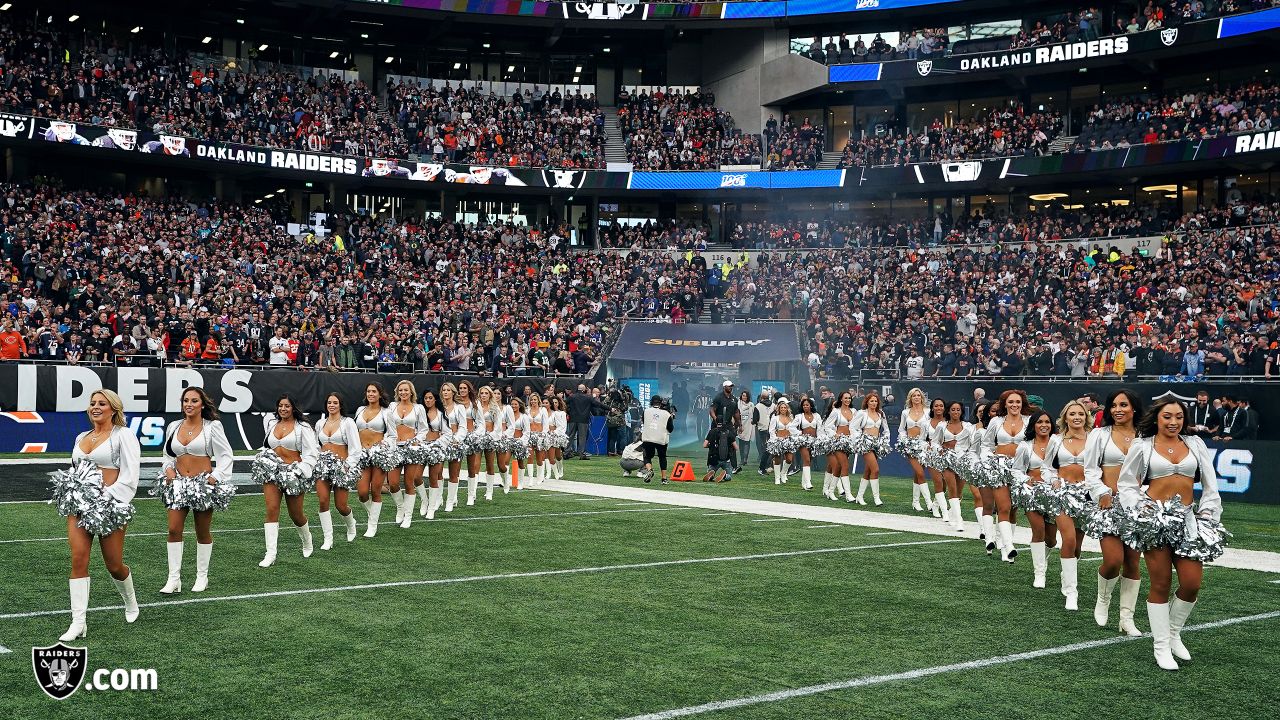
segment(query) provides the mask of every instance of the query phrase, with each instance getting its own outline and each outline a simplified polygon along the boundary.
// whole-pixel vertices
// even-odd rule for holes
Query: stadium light
[[[363,39],[368,39],[369,37],[370,36],[366,33],[361,33],[360,36]]]
[[[386,63],[389,64],[393,62],[394,58],[393,56],[388,56],[384,59]]]
[[[5,3],[2,5],[0,5],[0,11],[7,11],[12,8],[12,4],[10,3]]]
[[[335,59],[339,56],[339,52],[337,51],[332,51],[329,56],[331,59]]]
[[[1157,185],[1145,186],[1140,189],[1145,192],[1173,192],[1178,189],[1177,185],[1171,184],[1163,184]]]
[[[269,46],[268,44],[264,43],[265,44],[261,44],[258,48],[259,51],[265,51]]]
[[[263,199],[270,199],[275,197],[275,193],[270,193],[265,195]]]
[[[515,65],[511,65],[507,67],[507,72],[514,72],[515,70]]]
[[[580,82],[580,76],[575,75],[573,78],[572,82],[576,84]]]
[[[606,48],[603,48],[602,52],[607,53],[608,53],[612,50],[608,47],[604,47]]]
[[[453,66],[453,70],[457,70],[461,69],[461,62],[455,62]]]
[[[74,14],[70,16],[69,15],[68,22],[74,23],[78,20],[80,16],[78,14]]]
[[[275,192],[280,193],[285,193],[285,188],[280,188]]]
[[[582,67],[581,65],[577,65],[574,72],[577,73],[581,73],[582,71]]]
[[[1050,193],[1045,193],[1029,195],[1029,199],[1037,201],[1046,201],[1054,199],[1068,197],[1068,193],[1055,192]]]
[[[140,32],[143,29],[142,26],[136,26],[130,30],[131,33],[136,34]]]
[[[212,39],[211,36],[206,36],[201,40],[202,44],[206,44],[210,43]]]
[[[241,25],[245,24],[245,20],[244,19],[236,18],[236,23]]]
[[[485,49],[489,49],[491,46],[491,44],[487,42],[486,42],[481,46]]]

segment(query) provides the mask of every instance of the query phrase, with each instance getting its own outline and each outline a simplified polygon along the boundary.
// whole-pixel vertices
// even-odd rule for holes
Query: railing
[[[224,364],[220,362],[184,361],[175,361],[152,356],[130,356],[106,361],[101,360],[70,362],[64,359],[24,358],[5,362],[48,366],[186,368],[216,370],[236,369],[262,371],[325,372],[376,374],[426,374],[486,377],[492,375],[492,369],[448,370],[426,370],[407,362],[376,362],[374,367],[334,367],[262,364],[258,363],[244,363]],[[578,378],[584,377],[583,373],[559,373],[536,366],[508,366],[505,370],[505,377],[533,377]]]
[[[1018,375],[1003,375],[977,374],[966,376],[932,376],[908,377],[898,369],[874,369],[862,368],[857,371],[856,383],[861,384],[879,381],[904,382],[1017,382],[1040,383],[1109,383],[1120,384],[1136,382],[1157,382],[1170,383],[1168,378],[1177,375],[1140,375],[1136,373],[1075,376],[1022,374]],[[1215,384],[1266,384],[1280,381],[1280,375],[1203,375],[1192,378],[1187,377],[1180,381]],[[815,384],[838,384],[843,382],[854,383],[854,378],[817,377]]]

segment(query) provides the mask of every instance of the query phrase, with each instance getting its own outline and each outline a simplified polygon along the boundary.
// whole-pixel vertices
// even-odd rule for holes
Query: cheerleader
[[[852,406],[852,393],[846,390],[840,394],[831,412],[824,422],[823,433],[828,450],[827,459],[828,476],[824,486],[824,494],[828,499],[835,500],[842,494],[847,502],[854,502],[850,488],[849,475],[850,471],[849,450],[852,439],[851,427],[856,413]]]
[[[898,432],[900,451],[908,461],[913,473],[913,488],[912,509],[918,512],[925,511],[938,515],[930,496],[925,476],[925,470],[920,460],[927,442],[926,438],[930,425],[923,391],[918,388],[911,388],[907,393],[906,406],[901,416]],[[925,500],[926,508],[921,508],[920,499]]]
[[[534,471],[530,474],[528,486],[533,487],[542,484],[550,470],[550,466],[548,458],[548,440],[550,425],[550,414],[547,408],[543,406],[540,396],[536,393],[532,393],[529,397],[528,415],[530,431],[528,436],[530,448],[530,457]],[[526,468],[530,467],[530,463],[526,463]]]
[[[740,394],[737,404],[740,420],[737,441],[739,449],[737,467],[734,471],[738,471],[747,464],[754,427],[750,421],[754,407],[748,391],[744,390]]]
[[[952,525],[957,532],[963,532],[964,528],[961,504],[961,496],[965,483],[964,476],[970,445],[975,434],[973,425],[963,420],[965,409],[963,404],[958,401],[952,401],[946,405],[946,421],[937,425],[933,439],[939,456],[939,464],[943,469],[943,476],[948,492],[948,516]]]
[[[196,557],[196,578],[190,592],[201,592],[206,589],[212,548],[211,524],[214,510],[226,508],[235,492],[232,476],[234,454],[212,401],[201,387],[187,387],[180,396],[183,419],[171,422],[165,432],[163,473],[152,493],[160,495],[167,509],[168,523],[167,553],[168,577],[161,594],[181,593],[181,569],[184,546],[183,533],[188,512],[194,510],[197,542]]]
[[[469,464],[466,471],[462,466],[462,461],[466,455],[466,440],[468,435],[469,407],[458,402],[459,390],[451,383],[445,382],[440,389],[440,408],[450,429],[451,437],[449,444],[452,450],[448,460],[448,468],[449,476],[444,508],[444,512],[452,512],[456,506],[459,487],[462,480],[469,478]]]
[[[975,520],[979,525],[979,540],[986,541],[990,535],[984,526],[991,521],[986,509],[994,507],[994,500],[989,488],[984,487],[986,480],[985,474],[980,474],[981,444],[982,438],[991,420],[991,413],[995,408],[994,402],[976,406],[970,450],[972,461],[964,466],[968,473],[960,478],[963,483],[967,483],[974,505],[973,509]]]
[[[1138,426],[1139,439],[1132,443],[1117,478],[1121,504],[1129,511],[1128,517],[1140,518],[1150,512],[1175,518],[1161,533],[1161,542],[1142,543],[1150,581],[1147,607],[1158,667],[1167,670],[1178,670],[1177,660],[1190,661],[1192,657],[1180,638],[1181,632],[1196,604],[1203,577],[1203,561],[1218,558],[1227,533],[1220,523],[1222,508],[1211,452],[1200,437],[1189,434],[1183,406],[1175,399],[1157,401]],[[1149,540],[1150,532],[1126,533],[1126,538]],[[1201,483],[1201,497],[1193,510],[1194,484]],[[1177,571],[1178,589],[1170,599],[1173,572]]]
[[[356,520],[349,506],[349,492],[354,484],[358,486],[358,470],[362,453],[359,431],[354,420],[345,416],[340,396],[336,393],[329,393],[325,400],[326,414],[315,423],[314,429],[320,449],[315,472],[319,514],[323,535],[322,550],[330,550],[333,544],[333,523],[330,507],[331,493],[345,526],[347,543],[354,541],[357,533]]]
[[[1033,588],[1046,588],[1047,554],[1046,535],[1054,519],[1044,514],[1035,498],[1042,495],[1045,475],[1042,469],[1046,463],[1047,450],[1055,431],[1053,418],[1044,410],[1036,410],[1030,416],[1026,431],[1013,458],[1012,467],[1020,492],[1018,493],[1032,532],[1030,547],[1033,569]]]
[[[803,397],[800,403],[800,413],[796,418],[796,425],[800,433],[800,445],[797,451],[801,462],[801,488],[806,491],[812,489],[811,475],[812,455],[822,421],[821,416],[816,413],[813,399],[809,397]]]
[[[1118,631],[1134,638],[1142,634],[1133,621],[1140,588],[1140,552],[1124,544],[1118,535],[1120,508],[1113,506],[1120,470],[1132,442],[1137,435],[1136,424],[1142,412],[1141,399],[1130,390],[1121,389],[1110,393],[1102,409],[1102,426],[1090,431],[1085,456],[1085,481],[1091,498],[1097,505],[1084,527],[1085,532],[1099,540],[1103,558],[1099,569],[1094,619],[1101,628],[1107,626],[1111,597],[1118,581],[1120,587]]]
[[[423,505],[427,505],[429,499],[425,484],[421,482],[424,470],[420,445],[417,441],[427,422],[425,410],[418,402],[417,389],[410,380],[401,380],[395,387],[393,395],[395,400],[386,414],[388,428],[385,441],[399,452],[400,465],[388,471],[388,483],[397,507],[396,521],[403,529],[410,526],[415,502],[419,495]],[[404,489],[399,488],[402,475],[404,480]]]
[[[779,397],[775,403],[775,411],[770,420],[766,450],[771,454],[775,485],[786,484],[787,469],[794,460],[793,448],[794,444],[793,437],[798,434],[799,430],[788,401],[785,397]],[[784,459],[787,464],[783,465]]]
[[[452,435],[449,416],[440,408],[436,394],[428,390],[423,393],[422,399],[425,421],[423,429],[416,439],[418,446],[426,448],[422,452],[430,486],[427,502],[427,512],[423,515],[431,521],[442,502],[443,490],[441,486],[441,480],[445,463],[451,462],[450,450]],[[400,526],[408,529],[412,516],[411,507]],[[456,503],[456,483],[454,489]]]
[[[563,464],[564,450],[567,446],[567,413],[563,399],[559,395],[554,395],[548,399],[548,405],[551,410],[549,436],[552,441],[548,451],[555,480],[564,480],[564,468]]]
[[[503,450],[499,455],[499,464],[507,471],[504,493],[515,485],[516,475],[515,465],[529,455],[528,435],[530,426],[529,416],[523,411],[523,404],[519,398],[513,396],[504,410],[501,418]]]
[[[989,467],[986,490],[992,500],[998,523],[998,534],[993,532],[991,506],[984,502],[983,531],[987,538],[986,548],[988,555],[999,545],[1002,561],[1012,563],[1018,554],[1013,544],[1013,524],[1016,520],[1012,506],[1009,484],[1008,462],[1015,456],[1019,443],[1026,437],[1030,419],[1029,410],[1030,406],[1024,390],[1005,390],[994,404],[993,415],[981,439],[981,454],[994,461]]]
[[[290,395],[284,394],[279,398],[274,418],[268,421],[264,450],[255,461],[255,474],[261,478],[266,511],[264,526],[266,552],[259,566],[265,568],[274,564],[277,551],[280,503],[283,496],[290,517],[297,529],[302,545],[303,558],[310,557],[313,551],[312,538],[303,506],[305,492],[310,482],[319,452],[316,436]],[[285,465],[276,472],[261,471],[263,455]]]
[[[1041,468],[1042,479],[1051,483],[1054,488],[1056,524],[1060,537],[1060,587],[1065,600],[1065,610],[1078,611],[1078,560],[1084,537],[1077,524],[1085,493],[1085,457],[1090,416],[1082,404],[1073,400],[1064,406],[1058,420],[1058,434],[1053,436],[1046,447],[1045,462]]]
[[[855,417],[853,426],[858,435],[858,439],[863,448],[862,457],[865,466],[855,501],[860,505],[866,505],[864,496],[867,485],[871,486],[874,505],[879,506],[883,505],[880,495],[879,482],[879,456],[887,445],[889,438],[889,425],[883,411],[879,394],[873,391],[864,396],[861,409]]]
[[[507,468],[501,450],[504,427],[503,422],[505,410],[500,403],[497,393],[489,386],[479,388],[477,399],[478,422],[486,437],[484,443],[485,482],[486,486],[485,500],[492,501],[494,484],[502,485],[504,493],[509,492],[509,486],[502,480]]]
[[[362,452],[361,475],[357,486],[358,496],[367,513],[368,523],[364,538],[376,537],[382,505],[382,488],[388,477],[388,468],[384,466],[395,462],[389,457],[395,452],[385,442],[389,425],[387,418],[387,401],[382,386],[377,383],[368,383],[365,392],[366,404],[357,410],[354,419]]]
[[[929,468],[934,493],[932,507],[934,516],[942,519],[946,522],[950,523],[943,468],[939,462],[941,458],[940,449],[934,439],[938,427],[947,422],[946,415],[946,402],[940,398],[935,398],[930,401],[928,423],[925,429],[925,440],[927,444],[926,454],[922,459],[921,464]]]
[[[473,506],[478,487],[480,469],[484,454],[483,447],[484,432],[479,431],[479,408],[476,389],[471,380],[462,380],[458,385],[457,401],[465,410],[465,460],[466,464],[465,475],[467,479],[467,506]]]
[[[133,623],[140,616],[130,568],[123,562],[123,550],[127,524],[134,512],[132,503],[139,480],[140,447],[135,435],[126,427],[121,399],[111,390],[96,390],[90,395],[87,413],[92,429],[77,436],[72,455],[73,469],[60,473],[67,481],[55,490],[54,502],[67,518],[68,541],[71,551],[71,568],[69,587],[72,623],[59,640],[69,642],[87,635],[87,612],[90,592],[89,561],[93,538],[97,534],[103,561],[124,603],[126,623]],[[76,466],[87,467],[90,462],[94,468],[83,484],[72,482]],[[97,500],[90,506],[76,499],[87,495],[84,485],[95,486]]]

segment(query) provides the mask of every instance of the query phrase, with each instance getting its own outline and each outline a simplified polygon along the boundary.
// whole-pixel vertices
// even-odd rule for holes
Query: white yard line
[[[1140,638],[1119,635],[1113,637],[1006,655],[1002,655],[964,662],[923,668],[890,674],[861,677],[728,700],[724,700],[630,717],[625,720],[667,720],[718,711],[783,701],[829,692],[874,686],[893,682],[914,680],[946,673],[979,669],[1089,650],[1134,641]],[[1280,618],[1280,610],[1267,613],[1238,617],[1186,627],[1183,632],[1209,630],[1238,624],[1262,621]]]
[[[830,528],[834,528],[845,527],[840,525],[824,524],[820,525],[813,525],[805,526],[809,529]]]
[[[618,500],[643,501],[655,504],[681,506],[712,511],[725,511],[864,527],[881,530],[906,532],[953,538],[977,539],[978,524],[967,521],[964,533],[957,533],[937,518],[850,509],[835,506],[811,505],[723,496],[701,492],[682,492],[577,481],[547,481],[546,488],[557,491]],[[1227,548],[1224,555],[1212,566],[1280,574],[1280,553],[1231,548]],[[1014,530],[1016,545],[1023,546],[1030,542],[1030,528],[1019,527]],[[1100,552],[1098,541],[1087,537],[1083,550],[1093,553]]]
[[[140,604],[141,608],[159,607],[214,602],[235,602],[268,598],[406,587],[446,585],[497,580],[521,579],[648,569],[666,567],[824,555],[866,550],[888,549],[960,542],[959,540],[925,540],[919,541],[798,550],[746,555],[680,559],[613,565],[435,579],[401,581],[318,588],[288,590],[225,596],[196,597]],[[8,620],[66,614],[68,609],[53,609],[0,615],[0,620]],[[123,609],[122,604],[89,608],[88,612],[94,612]],[[640,512],[636,511],[604,511],[609,512]]]
[[[876,532],[866,533],[867,536],[879,536],[886,535],[903,534],[903,531],[887,531],[883,532]]]
[[[792,518],[763,518],[761,519],[752,519],[751,522],[773,522],[786,521]]]
[[[650,505],[650,503],[644,502],[624,502],[622,503],[614,503],[615,506],[629,506]]]
[[[623,513],[649,512],[679,510],[684,508],[660,507],[643,509],[625,510],[576,511],[556,513],[539,513],[469,517],[439,517],[430,521],[422,519],[420,523],[447,522],[473,522],[478,521],[582,516]],[[67,541],[65,536],[58,537],[0,540],[0,544],[7,544],[35,542]],[[264,529],[259,526],[250,528],[222,529],[212,529],[210,533],[229,533],[260,532]],[[167,532],[130,532],[126,536],[130,538],[167,535]],[[395,520],[379,522],[379,527],[390,525],[398,525]],[[363,527],[367,523],[357,518],[357,524]],[[194,531],[187,531],[183,535],[192,535]]]
[[[703,513],[702,515],[703,517],[730,516],[735,515],[738,513],[722,512],[715,513]]]
[[[0,646],[0,654],[7,654],[12,652],[9,648],[2,646]]]

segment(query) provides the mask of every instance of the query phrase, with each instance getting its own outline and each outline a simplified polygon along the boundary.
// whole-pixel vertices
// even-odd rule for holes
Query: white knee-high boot
[[[446,498],[444,508],[444,512],[452,512],[456,506],[460,484],[459,482],[448,482],[447,487]]]
[[[1134,618],[1141,581],[1137,579],[1129,579],[1122,576],[1119,583],[1120,591],[1119,630],[1126,635],[1133,637],[1141,636],[1142,632],[1135,624]]]
[[[1196,604],[1195,601],[1188,602],[1182,600],[1175,595],[1170,599],[1169,608],[1169,636],[1171,653],[1177,660],[1189,661],[1193,658],[1181,640],[1181,632]]]
[[[474,505],[478,488],[479,478],[480,473],[473,475],[466,473],[465,476],[467,483],[467,496],[466,505],[470,507]]]
[[[864,499],[865,491],[868,485],[868,481],[865,477],[860,479],[859,484],[859,488],[856,495],[855,502],[860,505],[867,505]]]
[[[917,512],[924,510],[920,504],[921,492],[924,488],[919,484],[912,483],[912,509]]]
[[[166,583],[159,592],[163,594],[176,594],[181,592],[181,580],[180,576],[184,545],[184,541],[180,540],[176,542],[166,542],[168,569],[168,574]]]
[[[1078,599],[1077,580],[1078,558],[1060,558],[1061,580],[1061,591],[1065,598],[1065,609],[1073,611],[1078,610]]]
[[[331,550],[333,543],[333,523],[330,509],[319,513],[319,517],[322,530],[322,541],[321,550]]]
[[[934,494],[933,513],[935,517],[942,518],[946,518],[950,510],[946,495],[944,491],[939,491]]]
[[[485,484],[485,500],[490,501],[493,499],[493,490],[494,486],[498,481],[498,475],[495,473],[483,473]]]
[[[125,619],[127,623],[132,623],[136,621],[140,613],[133,582],[132,571],[124,580],[116,580],[113,576],[112,581],[116,587],[124,603],[125,615]]]
[[[393,492],[392,494],[396,509],[395,523],[398,524],[402,522],[404,510],[404,502],[406,495],[405,490],[401,489]]]
[[[413,493],[405,493],[403,500],[402,512],[399,524],[401,528],[409,528],[411,525],[414,509],[418,496],[425,485],[419,487],[417,492]],[[426,498],[423,498],[423,502],[426,503]]]
[[[1009,563],[1013,563],[1018,551],[1014,548],[1013,537],[1012,523],[1008,521],[1000,521],[998,527],[999,535],[1002,545],[1001,559],[1005,562]]]
[[[851,489],[851,483],[850,478],[847,474],[840,479],[842,492],[845,498],[846,502],[854,502],[854,498]]]
[[[964,527],[963,513],[960,498],[952,498],[948,500],[951,517],[951,524],[957,532],[964,532]]]
[[[1180,669],[1172,654],[1171,649],[1170,608],[1169,604],[1147,602],[1149,622],[1153,639],[1154,656],[1158,665],[1161,669],[1173,671]]]
[[[212,543],[203,544],[198,543],[196,547],[196,578],[191,588],[192,593],[203,592],[207,587],[212,548]]]
[[[429,492],[427,483],[425,481],[416,488],[417,503],[420,508],[420,512],[423,517],[427,517],[428,509]]]
[[[349,510],[347,514],[344,516],[340,514],[343,520],[346,531],[346,542],[352,542],[356,538],[358,531],[356,522],[353,511]]]
[[[802,466],[801,471],[801,486],[803,490],[811,490],[813,486],[811,479],[811,466]]]
[[[975,521],[979,524],[980,539],[989,540],[993,537],[989,529],[988,525],[990,516],[984,515],[982,506],[975,505],[974,509]]]
[[[274,564],[276,558],[279,528],[279,522],[264,523],[265,551],[264,559],[259,564],[260,567],[269,567]]]
[[[371,502],[368,507],[369,509],[367,527],[363,537],[371,538],[376,536],[378,528],[380,515],[383,504],[382,502]]]
[[[429,511],[427,517],[428,521],[434,519],[437,507],[441,504],[441,500],[443,495],[444,489],[440,487],[433,487],[428,489],[429,507]]]
[[[1032,542],[1030,548],[1033,566],[1033,588],[1045,588],[1046,584],[1047,558],[1047,550],[1045,542]]]
[[[308,522],[304,522],[304,524],[296,527],[302,546],[302,554],[304,558],[310,557],[313,552],[313,541]]]
[[[542,473],[538,484],[540,484],[549,479],[553,479],[553,469],[549,459],[542,462]]]
[[[870,479],[870,484],[874,503],[877,507],[883,505],[880,495],[879,486],[880,484],[879,477]]]
[[[1109,616],[1109,607],[1113,591],[1120,577],[1107,579],[1098,573],[1097,578],[1097,594],[1094,612],[1094,619],[1099,627],[1106,627]]]
[[[517,480],[515,465],[516,460],[512,462],[514,463],[508,468],[503,486],[503,493],[508,495]]]
[[[72,622],[68,629],[59,639],[64,642],[68,642],[87,636],[87,611],[89,598],[90,578],[86,576],[82,578],[73,578],[69,580],[69,587]]]

